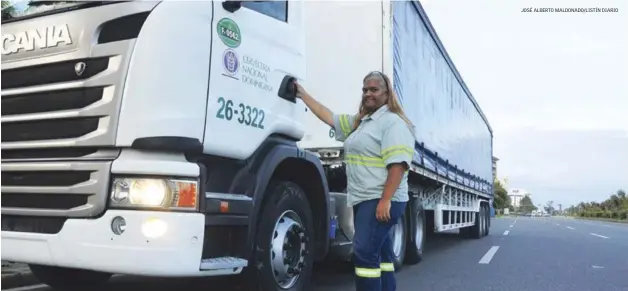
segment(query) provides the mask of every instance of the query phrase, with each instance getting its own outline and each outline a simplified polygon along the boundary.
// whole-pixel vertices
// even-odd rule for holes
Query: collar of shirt
[[[363,121],[371,119],[372,120],[376,120],[380,117],[385,113],[389,111],[389,109],[387,105],[383,105],[377,110],[373,113],[369,115],[365,116],[361,119]]]

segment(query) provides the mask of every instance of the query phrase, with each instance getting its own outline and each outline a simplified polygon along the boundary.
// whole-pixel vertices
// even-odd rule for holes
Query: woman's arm
[[[399,187],[406,172],[412,163],[414,152],[415,141],[413,133],[405,122],[400,118],[396,118],[393,122],[383,125],[383,131],[381,143],[381,156],[388,169],[387,176],[382,196],[378,205],[376,216],[379,221],[388,221],[390,218],[390,207],[391,201]]]
[[[396,163],[388,165],[388,173],[383,192],[381,199],[387,201],[391,201],[393,196],[399,187],[399,186],[407,168],[407,164],[403,162],[401,163]]]
[[[381,152],[382,158],[388,169],[388,175],[384,187],[384,191],[382,194],[382,199],[390,201],[394,195],[400,184],[406,171],[408,171],[414,155],[414,149],[416,141],[414,137],[413,129],[400,118],[396,118],[391,124],[387,124],[384,128],[381,145]]]
[[[294,83],[297,87],[297,95],[303,100],[306,105],[314,114],[318,118],[329,126],[334,127],[334,122],[333,115],[332,111],[317,101],[309,94],[305,91],[301,85],[296,82]]]

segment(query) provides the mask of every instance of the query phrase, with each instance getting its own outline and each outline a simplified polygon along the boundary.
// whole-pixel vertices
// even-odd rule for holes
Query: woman
[[[396,291],[393,260],[394,256],[389,232],[403,214],[408,198],[407,171],[413,157],[415,141],[412,124],[404,114],[391,85],[389,78],[381,72],[371,72],[363,79],[362,98],[357,115],[335,114],[308,94],[304,88],[295,82],[297,94],[318,118],[335,129],[336,139],[344,142],[347,183],[348,204],[353,207],[355,232],[353,261],[355,266],[356,280],[356,291]]]

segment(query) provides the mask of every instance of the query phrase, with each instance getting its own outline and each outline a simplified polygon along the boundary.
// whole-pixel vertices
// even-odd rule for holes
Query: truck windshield
[[[24,0],[19,0],[17,1],[1,1],[2,14],[1,12],[2,19],[2,23],[23,19],[63,12],[71,10],[121,2],[124,1],[46,1]]]

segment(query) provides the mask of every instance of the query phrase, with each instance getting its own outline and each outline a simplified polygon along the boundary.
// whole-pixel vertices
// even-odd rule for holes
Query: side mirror
[[[297,92],[295,83],[293,82],[297,79],[294,77],[289,75],[285,75],[283,79],[278,90],[278,96],[283,99],[287,100],[291,102],[296,103],[296,96]]]
[[[225,10],[230,12],[232,13],[238,10],[242,7],[242,1],[228,1],[230,0],[222,2],[222,5]]]

